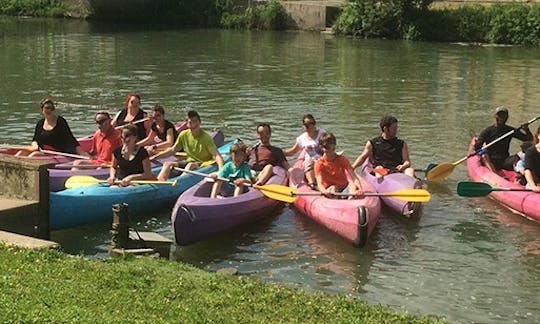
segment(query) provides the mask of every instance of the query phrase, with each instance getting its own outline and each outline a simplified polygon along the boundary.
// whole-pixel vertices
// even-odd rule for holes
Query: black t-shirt
[[[113,153],[119,165],[118,170],[117,178],[122,179],[128,175],[144,173],[143,162],[149,155],[145,148],[139,148],[135,154],[135,157],[131,160],[126,160],[122,155],[122,145],[121,147],[116,148]]]
[[[46,130],[43,128],[45,119],[41,119],[36,125],[34,135],[32,141],[36,141],[41,149],[50,149],[61,152],[70,153],[76,153],[76,147],[80,145],[73,135],[66,121],[62,116],[57,116],[57,122],[54,128],[50,130]]]
[[[512,137],[514,137],[522,141],[532,140],[528,134],[526,134],[519,130],[507,125],[503,125],[499,127],[493,125],[488,127],[481,132],[475,145],[475,151],[480,150],[484,144],[487,144],[493,141],[511,131],[514,131],[512,136],[508,136],[487,148],[487,154],[494,163],[503,162],[509,155],[509,148]]]
[[[370,142],[373,148],[372,152],[373,158],[373,165],[376,166],[382,165],[385,168],[392,170],[403,163],[403,157],[402,153],[404,145],[404,141],[395,137],[386,141],[381,135],[370,140]]]
[[[134,125],[137,127],[137,139],[140,140],[146,138],[146,131],[145,127],[144,122],[140,122]],[[125,121],[125,118],[127,114],[127,109],[122,109],[120,112],[116,121],[117,125],[119,126],[130,123]],[[146,117],[146,113],[141,109],[140,108],[137,114],[132,121],[138,121]]]
[[[535,146],[531,146],[533,147],[528,148],[525,153],[524,168],[530,170],[532,173],[534,180],[536,184],[540,184],[540,154],[537,150]]]
[[[164,122],[164,132],[160,133],[155,122],[152,123],[151,127],[152,131],[156,132],[157,135],[160,140],[165,141],[167,140],[167,134],[168,130],[172,128],[173,132],[173,142],[177,140],[176,139],[178,135],[178,133],[175,127],[170,121],[166,120]]]

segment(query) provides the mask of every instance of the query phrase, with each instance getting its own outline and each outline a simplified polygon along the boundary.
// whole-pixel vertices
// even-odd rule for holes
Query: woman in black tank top
[[[120,186],[126,186],[130,185],[132,180],[150,180],[155,178],[151,171],[151,165],[148,153],[145,149],[136,145],[136,136],[137,128],[133,125],[127,125],[122,131],[121,136],[123,145],[117,148],[113,151],[112,164],[110,170],[110,175],[107,180],[110,185],[114,184],[117,179],[121,180]]]
[[[140,107],[140,96],[135,93],[128,93],[125,104],[125,108],[120,111],[115,117],[112,122],[112,125],[115,127],[124,125],[132,122],[136,122],[135,126],[137,127],[137,139],[141,140],[145,138],[147,134],[147,131],[150,127],[150,120],[141,121],[147,118],[147,114]]]
[[[173,146],[175,142],[178,135],[178,132],[173,124],[169,121],[165,119],[165,112],[163,106],[156,104],[153,109],[153,121],[150,128],[150,131],[146,137],[146,138],[138,142],[137,145],[143,147],[143,145],[150,155],[156,154],[157,152],[162,150]],[[156,136],[162,141],[154,144],[154,140]]]

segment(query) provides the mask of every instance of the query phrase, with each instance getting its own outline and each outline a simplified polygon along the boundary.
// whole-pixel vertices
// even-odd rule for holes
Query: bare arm
[[[403,163],[400,165],[396,166],[396,170],[401,172],[405,171],[405,169],[409,168],[411,164],[410,162],[409,151],[407,144],[404,141],[404,145],[402,149],[402,157]]]
[[[537,186],[534,180],[531,170],[527,169],[525,169],[525,179],[526,177],[528,187],[534,191],[535,192],[540,192],[540,186]]]
[[[114,180],[115,181],[118,164],[116,158],[113,153],[112,157],[111,166],[109,169],[109,177],[107,180],[109,184],[110,185],[114,184]]]
[[[156,132],[152,130],[151,130],[145,138],[136,143],[136,145],[142,147],[140,146],[145,146],[150,144],[155,136],[156,136]]]
[[[372,142],[368,141],[363,151],[357,158],[352,165],[352,168],[355,169],[363,164],[365,161],[372,153],[373,148],[371,143]]]
[[[301,150],[301,148],[298,143],[295,143],[292,147],[284,151],[285,156],[291,156],[295,154]]]
[[[352,191],[351,193],[353,194],[362,195],[363,193],[363,189],[360,181],[357,175],[352,167],[346,170],[353,181],[353,183],[355,186]]]
[[[223,158],[220,153],[219,153],[217,149],[214,149],[214,151],[212,153],[213,158],[216,162],[218,166],[218,170],[221,170],[224,164],[224,162]]]

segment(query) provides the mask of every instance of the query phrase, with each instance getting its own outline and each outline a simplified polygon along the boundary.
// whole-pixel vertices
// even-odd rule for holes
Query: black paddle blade
[[[458,183],[457,190],[458,195],[465,197],[483,197],[487,195],[494,190],[490,185],[486,183],[478,182],[463,181]]]

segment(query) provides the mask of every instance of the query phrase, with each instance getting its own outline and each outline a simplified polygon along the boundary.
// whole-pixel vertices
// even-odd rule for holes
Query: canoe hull
[[[378,221],[381,211],[381,203],[379,198],[375,196],[371,196],[360,199],[347,200],[345,199],[330,199],[321,195],[309,196],[300,194],[305,193],[318,193],[308,187],[304,179],[303,160],[302,155],[292,168],[290,176],[290,186],[298,190],[299,195],[294,203],[297,208],[314,221],[338,235],[355,246],[361,247],[365,245],[374,229]],[[363,189],[367,192],[374,192],[375,190],[363,177],[359,176]]]
[[[185,173],[169,180],[177,180],[177,186],[148,184],[125,187],[111,187],[102,184],[79,188],[74,188],[50,193],[50,225],[53,230],[75,227],[87,224],[106,221],[111,219],[112,211],[112,205],[120,203],[128,203],[129,216],[145,214],[151,214],[161,209],[170,207],[178,197],[183,192],[200,181],[200,176]],[[216,171],[216,164],[198,169],[199,172],[208,173]],[[219,148],[220,153],[224,154],[228,153],[230,146],[236,141],[232,141]]]
[[[215,199],[209,198],[212,184],[203,180],[183,193],[178,199],[173,209],[171,218],[175,235],[175,242],[180,245],[188,245],[215,235],[261,219],[271,214],[282,204],[278,201],[267,198],[258,190],[251,188],[245,193],[237,197],[225,197],[221,199]],[[270,178],[267,184],[275,184],[286,185],[287,180],[286,171],[278,167],[274,167],[274,176]]]
[[[540,222],[540,194],[526,191],[494,191],[489,194],[489,197],[495,200],[508,208],[514,212],[516,212],[534,221]],[[480,156],[475,155],[467,160],[467,165],[469,176],[473,181],[487,183],[494,187],[503,188],[523,189],[523,186],[507,180],[500,175],[492,172],[486,167],[481,164]],[[473,139],[470,144],[469,149],[469,153],[474,152],[474,144],[476,139]]]
[[[371,163],[367,160],[362,166],[361,171],[362,176],[374,187],[377,192],[382,193],[392,192],[404,189],[418,189],[422,188],[422,184],[420,180],[409,176],[403,173],[390,173],[383,177],[378,178],[371,173],[373,169]],[[421,210],[422,204],[420,203],[416,203],[403,201],[390,196],[383,196],[381,199],[385,205],[395,212],[406,217],[411,217],[419,215]]]

